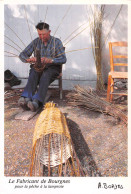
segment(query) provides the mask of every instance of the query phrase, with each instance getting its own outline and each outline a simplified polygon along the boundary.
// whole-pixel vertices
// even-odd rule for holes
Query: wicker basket
[[[70,134],[65,117],[60,110],[56,107],[54,103],[50,102],[45,105],[45,108],[38,118],[37,122],[36,122],[33,140],[32,162],[31,163],[30,174],[32,177],[33,173],[35,176],[39,174],[40,176],[41,172],[41,164],[47,167],[48,167],[48,176],[51,176],[51,168],[55,167],[59,167],[58,170],[57,176],[61,176],[62,175],[63,167],[63,165],[65,169],[64,172],[71,172],[71,176],[72,175],[78,176],[79,174],[78,160],[75,162],[73,158],[73,148],[71,142],[71,138]],[[71,164],[67,161],[70,159],[71,160]]]

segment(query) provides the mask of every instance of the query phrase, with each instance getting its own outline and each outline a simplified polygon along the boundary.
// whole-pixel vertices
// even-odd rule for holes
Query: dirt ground
[[[64,91],[64,96],[63,100],[59,100],[59,96],[56,91],[50,99],[50,100],[57,104],[61,111],[65,114],[72,139],[76,153],[80,161],[86,176],[96,176],[109,177],[128,176],[127,167],[128,159],[127,152],[128,154],[127,145],[127,126],[121,122],[112,117],[111,116],[92,111],[83,110],[79,108],[73,108],[68,105],[66,96],[69,91]],[[39,115],[39,113],[29,121],[15,120],[15,115],[19,113],[20,109],[17,104],[20,94],[18,91],[17,95],[10,97],[5,100],[5,122],[4,129],[5,133],[4,148],[4,164],[5,176],[29,176],[30,154],[31,154],[32,146],[33,134],[36,121]],[[14,95],[14,93],[11,94]],[[105,96],[106,99],[106,93]]]

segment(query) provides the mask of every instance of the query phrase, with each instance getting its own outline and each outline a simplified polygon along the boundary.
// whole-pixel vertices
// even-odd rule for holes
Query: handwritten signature
[[[103,183],[99,182],[98,185],[98,189],[115,189],[113,190],[118,189],[123,189],[123,185],[119,184],[111,184]]]

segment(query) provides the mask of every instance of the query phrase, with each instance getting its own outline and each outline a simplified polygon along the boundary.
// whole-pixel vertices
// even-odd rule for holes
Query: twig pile
[[[77,106],[82,108],[91,110],[99,112],[108,114],[116,118],[122,120],[126,125],[127,123],[127,115],[123,112],[116,106],[99,97],[91,88],[85,88],[78,85],[77,84],[74,88],[74,91],[68,94],[67,96],[69,105],[77,107],[75,106]]]
[[[5,101],[6,100],[11,98],[15,96],[16,98],[16,96],[20,96],[20,95],[22,91],[22,90],[17,89],[19,90],[16,89],[14,90],[9,90],[5,91],[4,96]]]

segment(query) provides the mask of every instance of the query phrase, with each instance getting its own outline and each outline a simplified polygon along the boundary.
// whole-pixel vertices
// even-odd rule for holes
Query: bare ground
[[[111,116],[92,111],[83,110],[79,108],[73,108],[68,105],[66,96],[69,92],[65,90],[63,100],[59,100],[59,97],[57,92],[54,93],[53,97],[50,98],[50,101],[56,102],[61,111],[65,114],[71,135],[75,150],[80,161],[86,176],[100,176],[109,177],[128,176],[127,167],[127,133],[127,126],[121,122],[112,117]],[[30,154],[31,154],[32,146],[33,134],[36,121],[39,115],[38,113],[34,118],[28,121],[16,120],[14,119],[16,114],[19,113],[20,109],[17,104],[20,94],[16,95],[5,100],[5,124],[4,128],[5,134],[4,148],[5,152],[4,156],[5,164],[4,171],[5,169],[5,176],[29,176]]]

